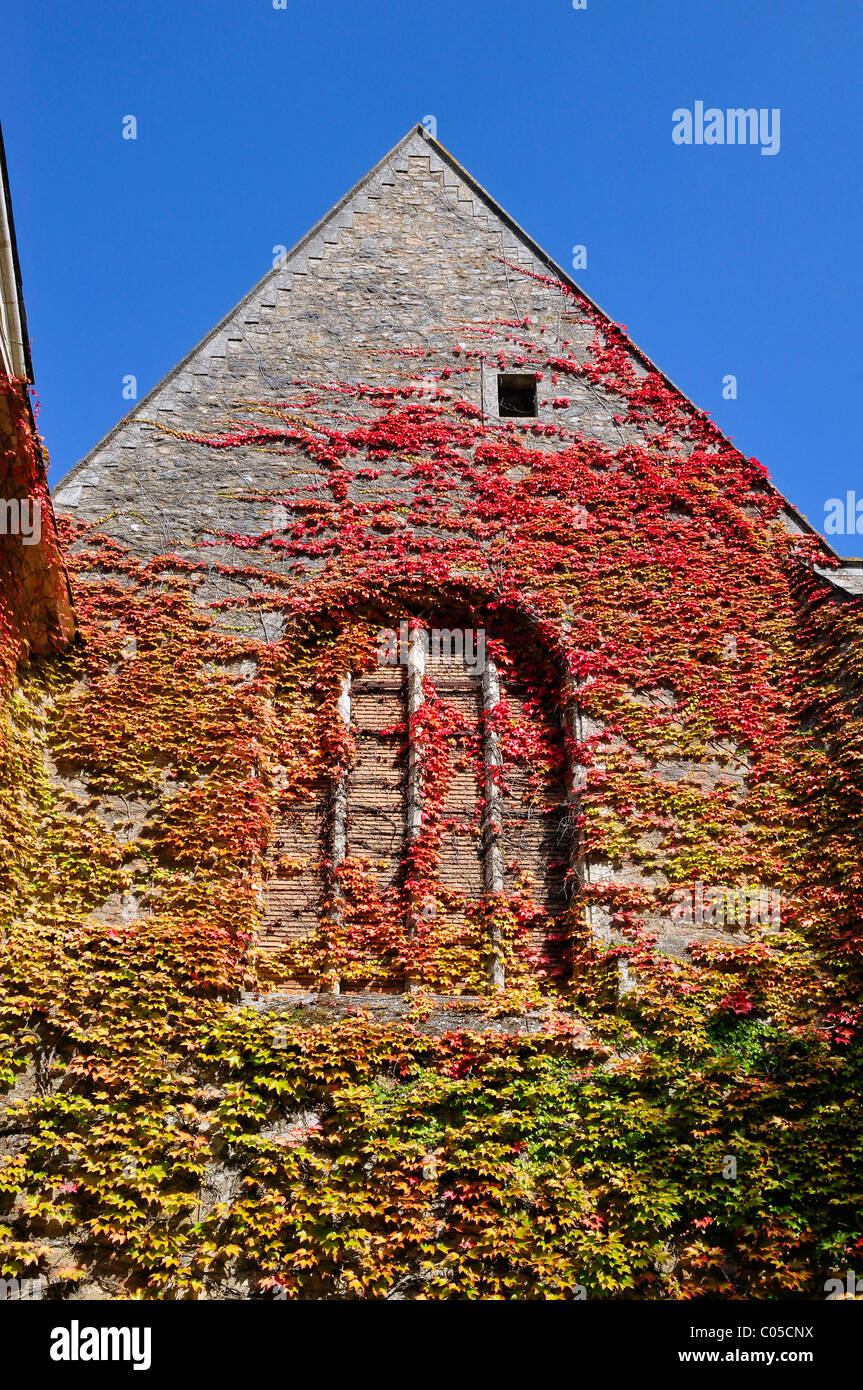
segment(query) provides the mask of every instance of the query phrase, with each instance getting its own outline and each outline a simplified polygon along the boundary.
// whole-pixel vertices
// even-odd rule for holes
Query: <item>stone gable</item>
[[[180,432],[218,433],[227,419],[256,418],[253,402],[296,398],[304,381],[393,386],[419,374],[434,382],[441,371],[453,367],[455,346],[486,357],[461,360],[472,368],[458,378],[458,393],[493,417],[496,410],[494,356],[514,349],[495,320],[529,321],[553,354],[564,340],[572,357],[583,358],[596,330],[548,280],[567,278],[420,128],[409,134],[54,490],[57,508],[87,521],[105,519],[103,529],[145,555],[163,550],[164,520],[192,545],[207,529],[254,534],[273,526],[272,506],[251,501],[253,494],[301,479],[308,466],[303,459],[273,458],[252,447],[223,456],[161,433],[157,426]],[[570,407],[554,408],[550,383],[539,391],[537,418],[615,447],[636,433],[613,423],[621,404],[579,383],[569,391]],[[390,496],[392,480],[383,476],[377,492]],[[394,356],[412,349],[424,349],[422,358]],[[374,406],[359,404],[359,413],[374,416]],[[470,325],[491,325],[481,338]],[[647,367],[633,354],[639,372]]]

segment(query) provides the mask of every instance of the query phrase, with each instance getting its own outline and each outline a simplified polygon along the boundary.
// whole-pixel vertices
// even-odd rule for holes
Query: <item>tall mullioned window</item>
[[[485,984],[493,990],[505,984],[505,965],[493,939],[483,941],[478,923],[490,901],[517,904],[521,950],[537,971],[556,977],[567,973],[569,872],[572,855],[570,799],[560,707],[537,674],[484,631],[405,618],[395,627],[376,631],[374,664],[359,673],[345,672],[337,695],[339,717],[352,739],[350,766],[317,785],[313,796],[279,815],[268,860],[262,940],[265,947],[301,941],[323,927],[337,932],[340,912],[349,942],[368,941],[369,969],[356,962],[348,980],[334,979],[334,988],[397,991],[425,981],[387,960],[374,932],[374,909],[409,934],[427,932],[433,923],[441,955],[451,962],[482,956]]]

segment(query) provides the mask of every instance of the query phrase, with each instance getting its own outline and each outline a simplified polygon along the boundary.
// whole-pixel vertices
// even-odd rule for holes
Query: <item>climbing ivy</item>
[[[252,498],[283,510],[287,524],[254,536],[212,534],[190,551],[140,558],[92,525],[62,523],[81,637],[67,654],[22,668],[9,625],[3,632],[1,1047],[7,1101],[2,1127],[2,1271],[48,1275],[52,1296],[331,1298],[506,1299],[819,1297],[825,1278],[860,1261],[860,883],[861,601],[840,599],[816,570],[834,562],[817,540],[788,535],[764,468],[740,454],[656,373],[635,371],[626,337],[565,286],[555,288],[597,333],[586,355],[525,321],[461,326],[448,363],[421,362],[425,348],[391,352],[391,385],[294,382],[290,399],[243,402],[220,433],[178,433],[195,450],[257,449],[304,460],[304,482]],[[566,737],[567,762],[587,771],[570,811],[579,846],[566,925],[575,969],[564,978],[527,948],[536,908],[528,875],[497,900],[409,927],[412,898],[436,883],[455,756],[481,777],[478,741],[430,679],[413,730],[426,770],[424,820],[398,889],[380,893],[369,863],[320,864],[328,886],[317,934],[279,951],[260,950],[261,874],[275,816],[353,760],[353,739],[335,705],[342,673],[373,668],[377,627],[442,605],[489,632],[499,668],[518,672],[528,699],[491,710],[507,777],[524,776],[540,812],[561,754],[533,713],[576,697],[585,723]],[[605,446],[558,424],[490,421],[462,394],[495,338],[507,344],[490,361],[536,372],[541,403],[563,410],[578,385],[608,400],[620,431],[637,424],[642,442]],[[668,917],[675,889],[699,882],[770,885],[782,893],[782,923],[695,941],[685,959],[656,950],[656,917]],[[380,1012],[373,997],[267,999],[288,981],[351,986],[394,967],[418,983],[399,1012]],[[494,925],[507,966],[507,989],[491,995],[484,981]],[[273,609],[285,617],[282,636],[265,642],[254,620]],[[213,572],[234,584],[228,598],[201,597]],[[635,868],[635,874],[581,876],[581,863]],[[610,923],[603,941],[586,929],[585,903]]]

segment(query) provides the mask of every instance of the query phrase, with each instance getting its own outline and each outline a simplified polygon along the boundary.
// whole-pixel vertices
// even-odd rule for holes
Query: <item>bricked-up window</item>
[[[438,993],[477,993],[506,983],[489,903],[511,904],[518,909],[519,937],[510,968],[558,978],[569,974],[568,873],[572,851],[568,785],[560,705],[520,651],[517,661],[502,640],[486,642],[486,631],[407,619],[377,635],[376,655],[362,674],[345,674],[339,698],[340,714],[352,733],[353,755],[348,771],[332,779],[326,809],[319,794],[278,822],[272,841],[292,869],[289,880],[272,871],[265,892],[264,945],[298,941],[332,929],[348,943],[333,970],[330,988],[395,992],[417,985]],[[311,976],[296,981],[302,987],[315,987]],[[333,864],[329,883],[321,865]]]
[[[536,376],[529,374],[500,374],[497,379],[498,403],[498,417],[537,417],[537,387]]]

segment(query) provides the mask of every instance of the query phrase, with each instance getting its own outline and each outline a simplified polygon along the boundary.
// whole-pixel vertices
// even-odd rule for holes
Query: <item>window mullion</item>
[[[483,862],[485,890],[490,895],[501,896],[504,890],[502,832],[502,804],[498,770],[503,764],[497,732],[489,716],[491,710],[500,703],[500,691],[498,675],[493,661],[487,655],[482,676],[482,689],[484,716],[483,756],[485,779],[485,810],[483,830]],[[491,957],[489,969],[489,982],[493,989],[502,989],[505,984],[505,971],[501,955],[502,941],[501,930],[492,918],[491,934]]]
[[[414,720],[424,702],[424,683],[426,648],[426,632],[418,626],[411,631],[408,647],[407,668],[407,756],[406,828],[408,844],[412,844],[420,834],[422,819],[422,760],[421,749],[415,733]],[[419,904],[413,901],[408,907],[407,918],[407,935],[412,938],[416,933]],[[408,967],[405,974],[405,988],[409,991],[416,989],[421,981]]]
[[[333,789],[332,837],[333,891],[332,920],[335,926],[341,921],[341,890],[335,872],[344,862],[347,856],[348,834],[349,768],[344,764],[338,772]],[[351,722],[351,675],[349,671],[343,677],[337,706],[339,717],[348,736]],[[333,972],[330,977],[330,993],[339,994],[341,989],[340,980]]]
[[[423,684],[425,671],[426,637],[425,630],[416,626],[411,633],[408,649],[407,672],[408,752],[407,815],[407,832],[410,840],[414,840],[419,834],[421,826],[422,802],[422,765],[421,752],[414,735],[413,721],[424,702]]]

